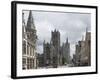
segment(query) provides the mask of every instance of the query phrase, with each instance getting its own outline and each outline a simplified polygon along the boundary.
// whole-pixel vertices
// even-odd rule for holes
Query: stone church
[[[36,57],[36,44],[37,38],[36,31],[33,18],[32,13],[32,11],[29,11],[29,16],[28,17],[27,24],[25,24],[24,15],[24,13],[22,13],[22,69],[25,69],[23,70],[28,69],[32,69],[37,68]]]
[[[51,40],[49,44],[47,41],[47,44],[44,40],[43,44],[43,48],[44,60],[44,65],[45,67],[49,67],[58,68],[56,67],[61,66],[65,64],[65,63],[68,64],[70,59],[70,43],[69,43],[67,38],[66,44],[65,42],[61,47],[60,42],[60,32],[59,31],[55,29],[55,30],[51,32]]]

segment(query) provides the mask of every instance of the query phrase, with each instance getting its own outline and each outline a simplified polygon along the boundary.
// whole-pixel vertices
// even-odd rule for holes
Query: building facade
[[[70,61],[70,42],[69,44],[68,39],[67,37],[66,43],[63,44],[63,46],[60,46],[60,32],[59,31],[55,29],[55,30],[51,32],[51,39],[50,43],[44,41],[43,43],[43,47],[44,61],[44,66],[49,67],[51,67],[56,68],[60,66],[65,65],[65,62],[67,65]]]
[[[52,57],[51,48],[51,44],[47,42],[47,44],[44,40],[43,46],[44,50],[43,48],[44,58],[44,66],[49,67],[51,66],[52,68]]]
[[[80,42],[79,40],[77,45],[76,43],[76,48],[74,58],[73,56],[73,61],[75,66],[90,66],[91,64],[91,32],[88,32],[86,29],[85,40],[82,39]]]
[[[55,52],[53,54],[53,66],[56,67],[61,64],[60,59],[61,58],[60,53],[60,32],[59,31],[55,29],[54,32],[52,30],[51,35],[51,42]]]
[[[49,44],[47,41],[47,44],[44,40],[43,46],[44,60],[45,61],[44,64],[45,66],[54,67],[56,68],[59,64],[60,66],[60,32],[55,29],[55,30],[51,32],[51,40]]]
[[[62,55],[62,59],[63,65],[71,64],[70,63],[70,59],[71,61],[70,54],[70,43],[68,42],[68,38],[67,38],[65,43],[63,43],[61,51]]]
[[[80,65],[89,66],[91,65],[91,33],[90,32],[86,32],[86,34],[83,48],[85,48],[81,51],[80,55],[81,54],[80,64],[81,63]]]
[[[37,54],[37,68],[45,67],[44,66],[44,54],[38,53]]]
[[[24,21],[21,23],[23,23],[22,28],[22,69],[32,69],[37,68],[36,59],[37,59],[36,56],[36,44],[37,38],[36,31],[33,18],[32,13],[32,11],[29,11],[29,16],[28,17],[27,24],[25,24],[24,16],[24,12],[23,15],[22,19],[23,18],[22,20]]]

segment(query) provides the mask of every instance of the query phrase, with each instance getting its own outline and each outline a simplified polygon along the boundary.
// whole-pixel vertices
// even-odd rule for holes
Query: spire
[[[29,15],[27,23],[27,27],[30,28],[35,29],[34,20],[33,21],[32,11],[30,9],[29,14]]]
[[[24,27],[25,25],[24,13],[22,13],[22,21]]]
[[[86,32],[88,32],[88,27],[86,27]]]
[[[22,23],[23,33],[23,35],[25,31],[26,33],[25,27],[26,25],[25,24],[24,13],[22,13]]]
[[[67,36],[66,43],[68,43],[68,38]]]
[[[43,43],[44,45],[45,43],[45,39]]]
[[[52,40],[50,40],[50,44],[52,44]]]
[[[56,31],[56,27],[54,31],[55,33]]]

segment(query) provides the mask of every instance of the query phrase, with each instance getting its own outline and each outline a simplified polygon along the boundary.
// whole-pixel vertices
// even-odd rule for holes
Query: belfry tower
[[[30,9],[29,14],[26,27],[25,26],[25,30],[22,31],[24,31],[24,35],[27,37],[23,37],[23,45],[24,43],[23,48],[23,56],[22,54],[23,57],[23,61],[22,59],[23,63],[22,61],[23,67],[23,69],[32,69],[37,68],[36,61],[36,44],[37,38],[35,26],[33,17],[32,12]],[[24,25],[24,20],[23,23]]]
[[[60,64],[59,60],[60,54],[60,32],[59,31],[55,29],[54,32],[52,30],[51,36],[52,34],[51,38],[52,44],[55,50],[55,53],[53,55],[53,66],[56,67]]]

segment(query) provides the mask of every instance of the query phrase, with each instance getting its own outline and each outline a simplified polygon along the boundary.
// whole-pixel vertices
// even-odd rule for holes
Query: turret
[[[35,30],[35,27],[33,18],[32,11],[30,10],[28,19],[27,23],[27,27]]]

